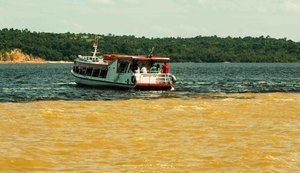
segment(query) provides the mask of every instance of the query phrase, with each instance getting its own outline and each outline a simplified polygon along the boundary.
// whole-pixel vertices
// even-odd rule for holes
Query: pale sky
[[[27,29],[31,31],[63,33],[67,32],[76,33],[86,33],[124,35],[134,35],[138,37],[144,36],[149,38],[154,37],[194,37],[199,35],[206,36],[210,36],[215,35],[221,37],[243,37],[247,36],[258,37],[262,35],[277,38],[286,38],[295,41],[300,41],[300,0],[0,0],[0,29],[4,28]]]

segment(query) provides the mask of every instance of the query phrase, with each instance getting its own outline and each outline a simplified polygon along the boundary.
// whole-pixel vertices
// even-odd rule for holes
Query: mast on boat
[[[93,44],[94,50],[94,52],[92,52],[93,54],[92,58],[95,58],[97,53],[98,53],[97,50],[98,43],[98,39],[96,39],[96,43]]]

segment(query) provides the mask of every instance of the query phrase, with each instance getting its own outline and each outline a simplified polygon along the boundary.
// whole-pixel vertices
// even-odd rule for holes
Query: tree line
[[[57,61],[61,60],[70,61],[74,60],[79,55],[90,55],[93,49],[92,45],[95,41],[95,37],[99,39],[99,47],[101,54],[120,54],[143,55],[147,55],[154,46],[154,55],[165,56],[170,57],[172,62],[300,62],[300,42],[295,42],[286,38],[278,39],[272,38],[268,36],[254,37],[234,38],[230,37],[222,38],[215,36],[199,36],[191,38],[170,37],[168,38],[152,38],[129,36],[116,36],[111,34],[105,35],[82,33],[77,34],[73,33],[58,33],[32,32],[26,29],[22,30],[5,28],[0,31],[0,52],[10,51],[14,49],[19,49],[26,54],[43,58],[50,61]]]

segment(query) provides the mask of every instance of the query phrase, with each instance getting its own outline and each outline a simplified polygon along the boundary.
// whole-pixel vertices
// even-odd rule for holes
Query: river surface
[[[220,63],[211,64],[207,63],[177,63],[170,64],[171,72],[177,77],[177,82],[174,86],[175,90],[166,92],[164,91],[139,91],[131,90],[129,91],[78,87],[74,81],[74,79],[70,72],[73,64],[0,64],[0,101],[5,102],[10,101],[12,102],[44,100],[119,100],[139,98],[143,99],[160,98],[177,98],[198,96],[204,93],[237,93],[252,92],[256,93],[275,92],[300,92],[300,64],[273,64],[269,63],[263,64],[242,64],[234,63],[230,64]]]
[[[171,64],[171,71],[177,78],[177,82],[173,91],[153,91],[115,90],[78,87],[70,74],[71,64],[0,64],[0,172],[156,172],[160,173],[171,172],[300,172],[300,64]]]

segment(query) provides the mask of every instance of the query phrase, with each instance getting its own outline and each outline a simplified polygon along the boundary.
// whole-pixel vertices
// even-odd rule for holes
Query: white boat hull
[[[123,89],[129,89],[134,88],[134,85],[129,83],[119,83],[105,79],[103,78],[104,79],[94,77],[90,77],[84,76],[77,74],[72,71],[72,73],[74,76],[75,77],[75,81],[78,85],[82,85],[94,87],[111,87]]]

